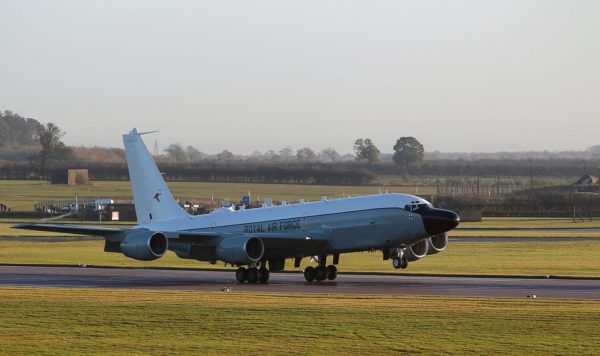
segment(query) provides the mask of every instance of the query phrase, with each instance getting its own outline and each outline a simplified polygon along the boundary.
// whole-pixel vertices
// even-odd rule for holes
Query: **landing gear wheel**
[[[309,266],[305,268],[304,272],[304,276],[306,280],[306,281],[311,282],[315,279],[315,269],[311,266]]]
[[[263,284],[267,283],[267,282],[269,278],[269,274],[270,274],[268,269],[263,267],[258,270],[258,281]]]
[[[257,268],[253,267],[252,268],[248,268],[247,273],[247,279],[248,283],[256,283],[258,279],[258,272]]]
[[[236,271],[236,278],[239,283],[243,283],[246,281],[247,277],[247,272],[246,268],[242,267],[239,267]]]
[[[408,266],[408,262],[407,258],[403,256],[400,260],[400,268],[402,269],[406,269]]]
[[[404,256],[402,257],[394,257],[392,261],[394,269],[406,269],[408,266],[408,260]]]
[[[327,277],[327,271],[325,267],[323,266],[319,266],[315,268],[315,280],[320,281],[322,281],[326,279]]]
[[[326,276],[328,280],[335,280],[337,276],[337,269],[335,265],[328,265],[326,269]]]

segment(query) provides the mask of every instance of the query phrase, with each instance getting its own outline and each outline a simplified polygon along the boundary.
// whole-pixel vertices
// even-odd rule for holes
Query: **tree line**
[[[435,152],[426,154],[424,146],[414,137],[405,136],[399,138],[393,146],[393,154],[383,154],[370,138],[357,138],[353,146],[354,154],[341,155],[330,146],[317,152],[306,146],[296,150],[289,146],[263,153],[256,151],[246,156],[236,155],[226,149],[216,155],[208,155],[192,146],[183,147],[179,144],[172,144],[154,158],[160,166],[168,168],[167,179],[180,180],[278,182],[300,182],[333,184],[369,184],[378,175],[427,176],[494,176],[500,170],[501,175],[526,176],[572,177],[586,173],[599,174],[600,158],[600,145],[588,148],[589,158],[582,160],[576,155],[568,159],[557,156],[531,155],[528,159],[512,154],[466,154],[450,158],[449,154]],[[0,178],[9,179],[47,179],[66,167],[89,168],[92,179],[125,179],[125,154],[122,148],[82,147],[68,147],[61,141],[65,133],[53,123],[42,124],[35,119],[22,117],[10,111],[0,112],[0,164],[3,168]]]
[[[362,167],[352,166],[324,164],[300,164],[296,163],[284,164],[263,164],[259,165],[248,163],[234,165],[215,163],[193,164],[169,163],[159,163],[158,166],[167,181],[189,181],[247,183],[275,183],[298,184],[347,185],[361,185],[372,184],[376,177],[374,173]],[[128,169],[124,163],[113,164],[99,163],[91,163],[84,165],[79,165],[78,168],[88,168],[90,180],[129,180]],[[0,174],[0,179],[38,179],[36,167],[22,163],[4,164]],[[57,165],[46,171],[47,178],[54,183],[66,183],[68,165]]]

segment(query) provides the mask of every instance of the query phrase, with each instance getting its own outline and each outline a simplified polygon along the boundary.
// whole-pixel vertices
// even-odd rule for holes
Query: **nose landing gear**
[[[392,260],[392,264],[395,269],[406,269],[408,266],[408,261],[406,257],[404,255],[403,250],[398,250],[396,255]]]

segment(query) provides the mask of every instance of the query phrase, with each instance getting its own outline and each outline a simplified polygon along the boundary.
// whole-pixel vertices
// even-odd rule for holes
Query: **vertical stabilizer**
[[[141,134],[135,128],[123,137],[126,157],[138,223],[147,223],[161,221],[189,216],[178,204],[173,197],[159,171],[153,159],[141,138]]]

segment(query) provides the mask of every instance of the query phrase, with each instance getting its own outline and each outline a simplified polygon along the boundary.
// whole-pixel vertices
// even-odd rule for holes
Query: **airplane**
[[[104,252],[121,253],[130,258],[145,261],[157,260],[170,250],[181,258],[205,261],[214,264],[220,261],[236,267],[235,277],[239,283],[268,283],[270,272],[284,271],[286,259],[293,259],[295,268],[299,268],[302,258],[311,257],[317,261],[317,267],[309,266],[303,270],[306,282],[336,280],[340,254],[363,251],[382,251],[384,260],[392,259],[393,268],[407,268],[409,262],[443,251],[448,244],[447,232],[458,226],[460,219],[456,212],[436,208],[427,200],[411,195],[394,193],[332,199],[247,209],[219,208],[208,214],[193,216],[184,211],[172,195],[141,137],[145,133],[139,133],[135,128],[123,137],[137,220],[137,225],[127,229],[107,228],[60,224],[30,223],[16,224],[14,228],[97,236],[105,238]],[[332,256],[332,264],[327,265],[327,257]]]

